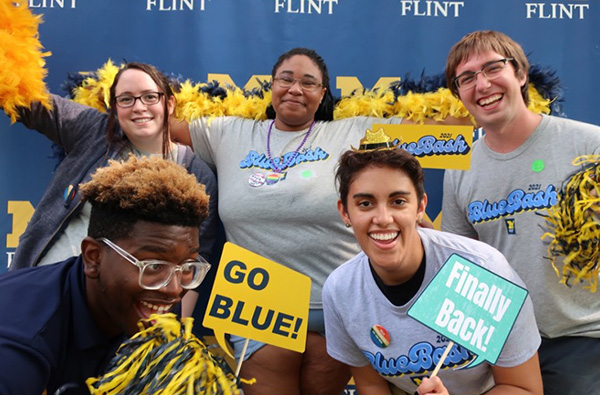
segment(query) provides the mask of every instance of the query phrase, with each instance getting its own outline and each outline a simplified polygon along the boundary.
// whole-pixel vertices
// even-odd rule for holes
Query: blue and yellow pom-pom
[[[150,395],[239,395],[240,391],[236,384],[236,380],[231,372],[226,373],[201,341],[192,334],[192,318],[184,318],[180,322],[174,314],[154,314],[147,320],[141,320],[139,332],[121,345],[104,375],[98,378],[89,378],[86,382],[91,395],[143,394]]]
[[[576,284],[581,284],[592,292],[596,292],[599,272],[600,246],[600,155],[589,155],[576,158],[572,164],[584,167],[568,179],[560,192],[557,204],[548,209],[546,219],[548,230],[541,239],[549,237],[551,241],[548,247],[548,256],[562,284],[569,286]],[[563,257],[562,269],[557,266],[558,257]]]

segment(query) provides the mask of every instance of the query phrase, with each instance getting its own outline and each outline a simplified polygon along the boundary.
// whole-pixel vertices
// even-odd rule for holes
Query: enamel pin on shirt
[[[266,184],[268,185],[272,185],[276,183],[280,180],[280,173],[269,173],[266,177]]]
[[[248,181],[250,186],[255,187],[259,187],[265,184],[266,178],[265,174],[259,173],[255,173],[251,174]]]

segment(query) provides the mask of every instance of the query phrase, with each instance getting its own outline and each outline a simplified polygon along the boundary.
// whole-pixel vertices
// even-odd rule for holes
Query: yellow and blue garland
[[[427,118],[441,121],[449,117],[473,119],[459,99],[453,96],[449,89],[444,87],[444,81],[438,76],[428,77],[422,76],[420,81],[416,82],[408,78],[393,83],[386,89],[367,90],[337,99],[334,111],[334,119],[339,119],[358,116],[390,117],[395,116],[405,118],[420,124]],[[265,111],[271,100],[270,84],[266,83],[259,88],[249,91],[233,86],[220,86],[218,82],[194,82],[188,79],[182,82],[173,79],[177,104],[175,111],[176,117],[187,121],[204,116],[233,116],[261,120],[266,118]],[[62,87],[70,93],[74,101],[104,111],[108,108],[110,87],[119,68],[110,59],[103,67],[83,78],[72,74],[69,79]],[[530,78],[540,86],[529,83],[530,102],[529,108],[536,113],[557,114],[560,110],[558,96],[543,96],[558,93],[558,81],[550,71],[531,67]]]

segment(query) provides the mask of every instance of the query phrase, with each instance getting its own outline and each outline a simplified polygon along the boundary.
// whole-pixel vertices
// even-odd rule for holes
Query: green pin
[[[535,172],[541,172],[545,167],[545,163],[540,159],[536,160],[532,163],[532,170]]]

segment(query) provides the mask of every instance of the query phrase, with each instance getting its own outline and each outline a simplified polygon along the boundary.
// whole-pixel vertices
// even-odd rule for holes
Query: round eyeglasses
[[[143,104],[148,105],[152,105],[157,104],[160,100],[164,93],[160,92],[149,92],[143,94],[139,96],[135,96],[127,94],[120,95],[115,97],[115,102],[118,107],[123,108],[129,108],[134,106],[135,102],[139,99]]]
[[[506,66],[508,61],[513,61],[513,58],[505,58],[487,63],[482,67],[480,71],[475,72],[471,71],[466,71],[457,76],[453,79],[454,83],[459,90],[466,90],[476,86],[477,74],[481,74],[488,80],[492,80],[499,77]]]
[[[166,261],[149,259],[150,260],[139,260],[129,253],[105,237],[97,239],[105,244],[130,263],[138,267],[139,271],[139,277],[138,282],[141,287],[148,290],[156,290],[168,285],[172,279],[174,273],[177,273],[178,280],[182,288],[187,289],[193,289],[200,285],[203,280],[212,266],[200,256],[193,260],[188,260],[181,264],[174,264]]]
[[[317,90],[318,88],[322,86],[322,83],[319,83],[316,79],[308,77],[304,77],[300,79],[295,79],[289,76],[283,76],[279,77],[274,77],[273,80],[279,87],[286,89],[291,88],[298,81],[300,88],[304,91],[312,92]]]

